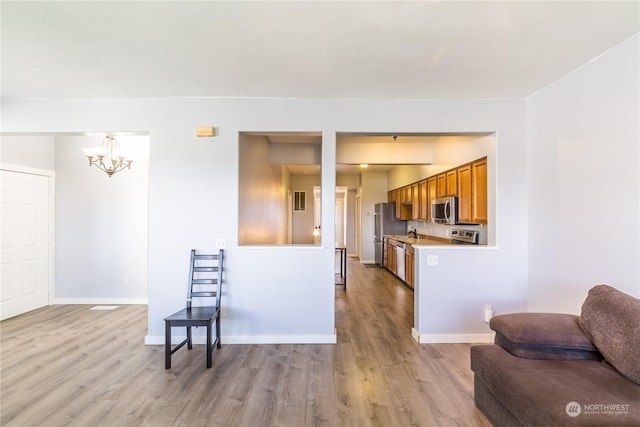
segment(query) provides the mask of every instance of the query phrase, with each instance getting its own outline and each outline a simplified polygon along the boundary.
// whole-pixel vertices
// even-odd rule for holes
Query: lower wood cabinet
[[[415,262],[414,247],[408,244],[406,248],[405,261],[405,276],[406,274],[405,280],[406,284],[412,289],[414,289],[415,279]]]

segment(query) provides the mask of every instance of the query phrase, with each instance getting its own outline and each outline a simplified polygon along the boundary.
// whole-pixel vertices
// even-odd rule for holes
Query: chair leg
[[[215,346],[219,349],[221,348],[221,344],[220,321],[220,317],[217,317],[216,320],[216,336],[217,346]]]
[[[211,368],[212,364],[212,325],[213,324],[209,323],[206,328],[207,330],[207,334],[206,355],[206,364],[207,368]]]
[[[165,369],[170,369],[171,367],[171,326],[169,321],[165,321]]]
[[[188,349],[192,349],[192,334],[191,327],[187,327],[187,347]]]

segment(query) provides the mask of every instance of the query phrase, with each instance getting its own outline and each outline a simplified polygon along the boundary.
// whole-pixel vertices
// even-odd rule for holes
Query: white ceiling
[[[437,99],[524,98],[639,32],[639,1],[538,1],[468,2],[446,1],[363,1],[341,2],[305,1],[294,2],[150,1],[132,2],[120,1],[1,1],[2,97],[249,97]]]

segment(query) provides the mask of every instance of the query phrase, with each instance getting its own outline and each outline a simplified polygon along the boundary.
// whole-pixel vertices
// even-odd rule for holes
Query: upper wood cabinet
[[[445,197],[447,194],[447,177],[446,173],[442,173],[436,176],[437,182],[437,198]]]
[[[472,202],[472,168],[470,164],[458,168],[458,221],[461,223],[473,223],[472,208],[471,209]]]
[[[419,214],[418,219],[425,221],[429,219],[430,213],[429,197],[428,188],[428,180],[424,179],[418,183],[419,187]]]
[[[458,220],[460,223],[481,224],[487,224],[487,160],[484,158],[463,166],[457,168],[458,178]]]
[[[431,201],[437,198],[453,196],[458,196],[458,222],[469,224],[484,224],[488,223],[487,200],[487,157],[475,161],[393,190],[388,192],[388,201],[396,203],[396,218],[403,220],[416,220],[427,221],[431,220]]]
[[[427,183],[428,188],[427,211],[427,220],[431,220],[431,203],[437,196],[437,178],[436,176],[428,178]]]
[[[487,180],[487,159],[485,158],[472,163],[472,223],[486,224],[488,220],[487,197],[488,189]]]
[[[446,171],[446,196],[454,196],[458,195],[458,174],[456,169]]]
[[[419,183],[417,182],[411,185],[412,203],[412,220],[416,220],[420,219],[420,198]]]

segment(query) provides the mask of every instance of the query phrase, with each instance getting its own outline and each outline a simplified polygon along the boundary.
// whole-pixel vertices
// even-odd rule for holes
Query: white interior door
[[[49,258],[49,177],[40,175],[0,170],[1,192],[1,257],[0,276],[1,280],[0,291],[0,319],[5,319],[49,304],[49,283],[50,279]]]

